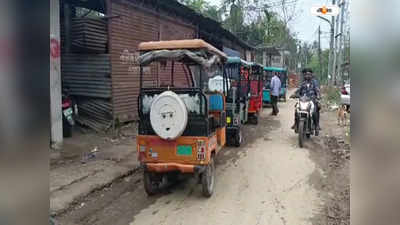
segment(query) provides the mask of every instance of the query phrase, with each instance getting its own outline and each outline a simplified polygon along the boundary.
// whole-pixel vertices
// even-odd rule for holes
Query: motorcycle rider
[[[314,124],[315,124],[315,135],[318,136],[320,128],[319,126],[318,99],[320,99],[320,91],[314,80],[313,81],[312,69],[308,68],[303,68],[302,72],[304,76],[304,80],[296,91],[291,97],[292,98],[295,96],[301,96],[305,95],[310,98],[313,102],[315,106],[314,108],[314,112],[312,112]],[[291,128],[295,129],[297,119],[295,114],[295,122]]]

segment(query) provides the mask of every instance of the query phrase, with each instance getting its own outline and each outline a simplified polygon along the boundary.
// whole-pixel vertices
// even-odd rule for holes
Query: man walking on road
[[[278,106],[277,105],[281,89],[281,82],[276,72],[274,72],[274,75],[271,80],[271,86],[270,84],[271,94],[271,98],[272,110],[273,108],[271,115],[275,115],[276,116],[279,112]]]

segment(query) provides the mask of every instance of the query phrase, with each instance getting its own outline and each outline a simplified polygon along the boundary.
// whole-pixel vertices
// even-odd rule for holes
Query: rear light
[[[144,152],[139,152],[138,157],[138,161],[143,161],[146,157],[146,153]]]
[[[71,106],[71,104],[69,100],[65,100],[67,101],[63,101],[62,106],[62,108],[67,108]]]
[[[197,142],[197,159],[200,160],[205,160],[206,154],[206,148],[205,141],[201,140],[200,140],[198,141]]]
[[[345,88],[346,87],[342,87],[341,92],[343,95],[347,95],[348,94]]]

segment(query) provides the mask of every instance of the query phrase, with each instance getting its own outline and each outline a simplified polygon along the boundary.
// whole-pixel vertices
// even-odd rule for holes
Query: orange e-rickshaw
[[[138,97],[139,129],[137,140],[138,159],[144,169],[144,188],[148,195],[156,194],[166,181],[180,174],[194,175],[202,185],[202,192],[204,196],[209,197],[213,194],[215,182],[215,158],[219,151],[226,145],[226,106],[225,99],[227,87],[227,81],[225,71],[222,75],[223,82],[220,90],[209,90],[208,81],[215,70],[222,68],[227,58],[225,54],[203,40],[195,39],[189,40],[161,41],[157,42],[141,42],[138,47],[140,54],[138,59],[140,67],[140,92]],[[170,85],[148,87],[143,86],[143,68],[148,67],[156,67],[161,64],[170,71]],[[175,85],[174,76],[179,66],[182,69],[190,85],[183,87]]]

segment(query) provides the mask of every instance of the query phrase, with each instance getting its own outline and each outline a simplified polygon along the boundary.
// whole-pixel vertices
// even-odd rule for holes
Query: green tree
[[[299,56],[297,52],[297,47],[299,42],[295,35],[288,27],[288,22],[293,18],[285,4],[285,0],[282,3],[283,16],[272,10],[270,2],[266,0],[223,0],[220,8],[211,5],[205,0],[180,0],[180,2],[200,13],[205,16],[222,23],[223,27],[231,32],[244,41],[255,47],[274,46],[289,51],[286,62],[288,67],[293,70],[296,68],[296,63]],[[311,57],[307,51],[306,58],[306,62],[310,61]],[[307,45],[307,49],[311,47]]]
[[[221,12],[221,11],[217,6],[211,5],[206,1],[204,0],[180,0],[179,2],[189,7],[199,13],[216,21],[220,22],[222,21]]]
[[[318,54],[316,53],[311,56],[311,59],[307,66],[308,67],[310,67],[314,72],[315,76],[319,79],[321,84],[327,84],[328,80],[327,72],[329,57],[329,51],[328,49],[321,51],[321,67],[319,64]]]

